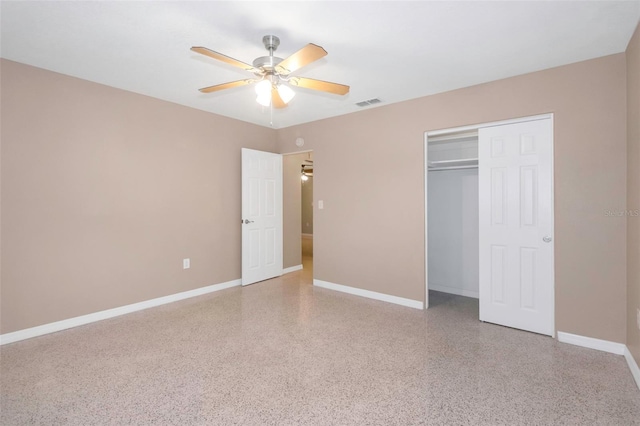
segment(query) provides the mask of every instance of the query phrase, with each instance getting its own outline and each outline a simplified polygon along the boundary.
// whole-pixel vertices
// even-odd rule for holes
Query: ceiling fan
[[[204,93],[209,93],[227,89],[256,83],[257,102],[264,106],[272,106],[276,108],[284,108],[296,93],[288,85],[340,95],[346,95],[349,91],[349,86],[325,81],[290,75],[299,69],[327,55],[326,51],[320,46],[310,43],[285,59],[280,58],[273,55],[280,43],[279,37],[268,35],[263,37],[264,46],[269,52],[269,56],[265,56],[255,59],[251,65],[214,51],[204,47],[191,47],[192,51],[243,69],[254,74],[257,79],[244,79],[202,88],[198,90]]]

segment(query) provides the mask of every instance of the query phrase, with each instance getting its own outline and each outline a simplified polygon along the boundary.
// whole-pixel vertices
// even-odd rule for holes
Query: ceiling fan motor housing
[[[258,58],[253,61],[253,65],[255,68],[262,69],[269,71],[273,69],[284,59],[273,56],[264,56]]]
[[[262,40],[265,47],[269,52],[269,56],[265,56],[257,58],[253,62],[253,66],[259,69],[263,69],[267,71],[271,71],[284,59],[273,56],[273,52],[276,50],[280,43],[280,39],[276,36],[272,35],[265,35]]]

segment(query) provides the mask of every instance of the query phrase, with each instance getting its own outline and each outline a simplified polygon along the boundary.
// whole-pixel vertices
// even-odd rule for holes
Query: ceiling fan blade
[[[272,103],[273,107],[279,109],[281,108],[285,108],[287,105],[282,99],[277,89],[274,87],[272,90],[271,94],[272,98]]]
[[[193,46],[195,47],[191,47],[191,50],[197,53],[210,57],[214,59],[219,60],[228,64],[245,70],[251,72],[259,72],[259,70],[248,64],[214,51],[204,47],[197,47]]]
[[[350,86],[325,81],[302,77],[294,77],[289,81],[292,85],[313,90],[322,91],[339,95],[344,95],[348,93],[350,89]]]
[[[251,84],[255,80],[247,79],[245,80],[241,80],[220,84],[199,89],[199,91],[205,93],[209,93],[227,89],[241,86]]]
[[[310,43],[285,59],[276,66],[276,71],[281,74],[287,75],[327,55],[327,53],[321,46]]]

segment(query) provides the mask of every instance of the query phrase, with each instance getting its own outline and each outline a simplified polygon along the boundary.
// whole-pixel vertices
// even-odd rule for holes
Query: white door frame
[[[450,128],[428,131],[424,133],[424,208],[425,220],[424,224],[425,240],[425,294],[424,305],[427,310],[429,306],[429,298],[428,293],[429,289],[428,268],[428,147],[429,137],[433,137],[456,132],[466,132],[476,131],[481,128],[486,127],[505,125],[545,119],[550,119],[552,128],[551,143],[553,153],[554,145],[554,113],[544,114],[517,118],[499,121],[489,122],[472,125]],[[554,166],[554,155],[551,159],[552,170],[551,183],[553,191],[554,185],[554,177],[555,173]],[[553,314],[554,333],[555,338],[555,279],[554,281]],[[552,226],[555,228],[555,209],[551,219]]]

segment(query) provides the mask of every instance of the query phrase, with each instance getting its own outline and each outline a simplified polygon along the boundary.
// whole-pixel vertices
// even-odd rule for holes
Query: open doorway
[[[431,306],[449,303],[452,298],[444,296],[449,294],[479,299],[479,262],[478,241],[479,235],[478,210],[478,131],[474,130],[463,132],[452,132],[447,134],[429,137],[427,145],[428,171],[427,187],[428,277],[428,288]],[[478,308],[475,301],[476,318]]]
[[[286,274],[302,270],[299,275],[303,284],[312,284],[313,276],[313,183],[314,178],[313,157],[313,151],[295,152],[283,155],[283,273]]]
[[[301,164],[301,248],[303,269],[313,271],[313,206],[314,208],[313,195],[314,171],[313,164],[313,152],[308,152],[306,157]]]

